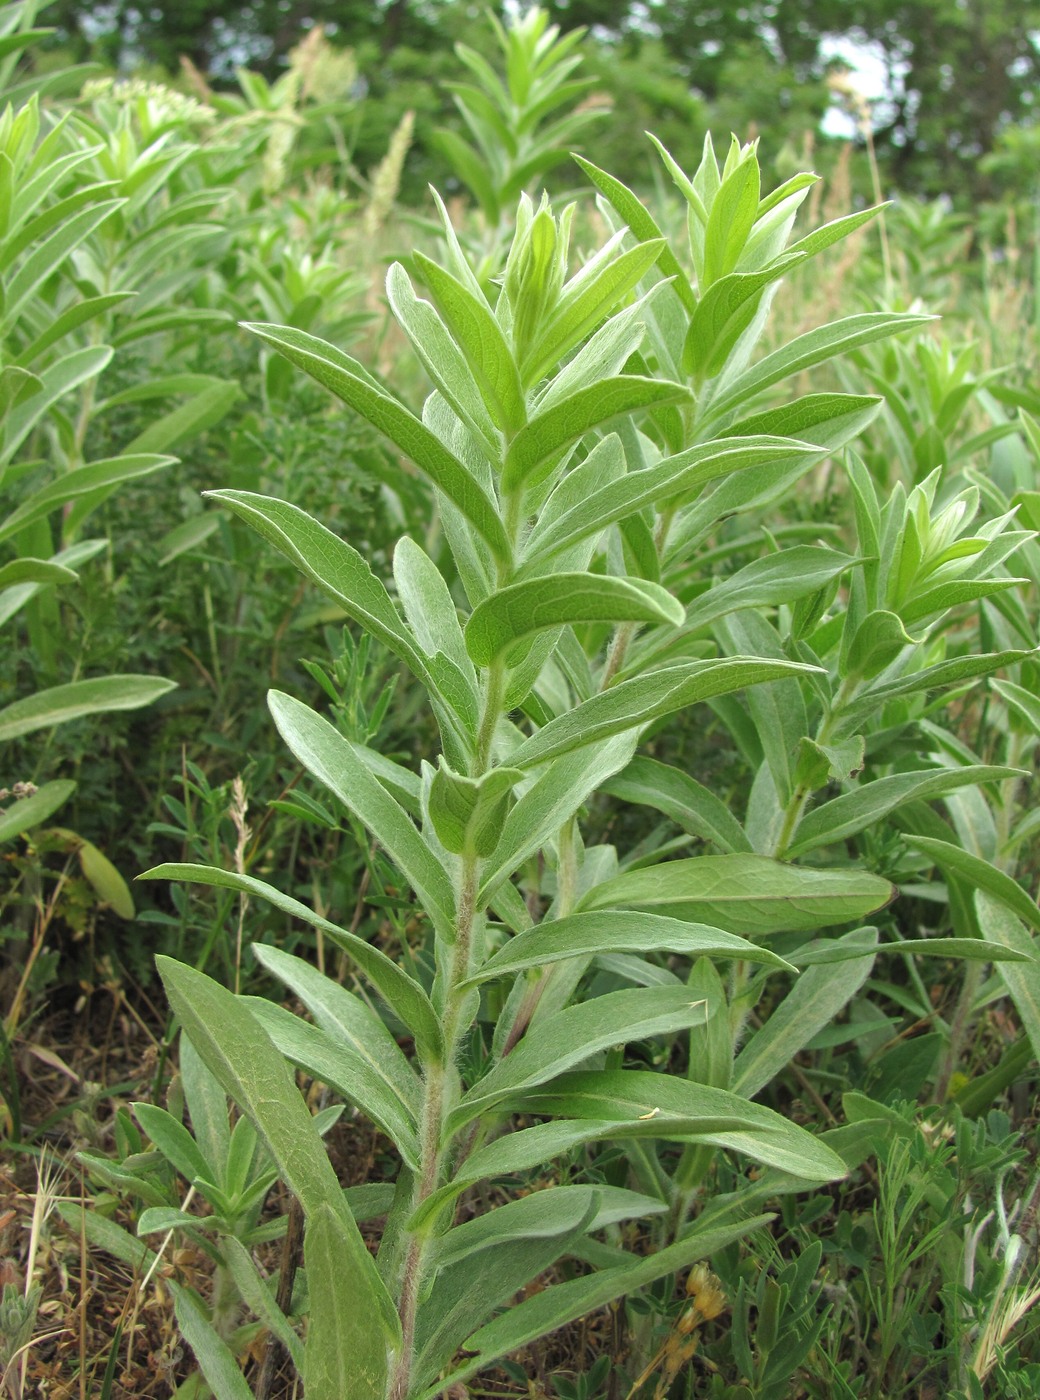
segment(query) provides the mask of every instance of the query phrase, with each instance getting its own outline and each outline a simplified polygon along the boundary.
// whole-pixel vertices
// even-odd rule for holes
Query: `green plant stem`
[[[504,699],[505,687],[505,671],[504,662],[497,658],[491,665],[488,671],[484,711],[478,733],[474,770],[471,776],[480,777],[486,772],[490,764],[492,746]]]
[[[782,859],[786,853],[814,789],[805,783],[796,786],[785,808],[783,823],[772,854],[775,859]],[[835,726],[855,690],[855,682],[847,677],[842,683],[827,714],[819,726],[815,740],[816,744],[823,745],[829,742]]]
[[[445,1050],[443,1060],[426,1065],[420,1125],[420,1166],[412,1201],[412,1215],[439,1189],[445,1157],[444,1127],[452,1102],[451,1088],[454,1063],[468,1025],[465,1014],[469,994],[462,986],[471,969],[481,862],[477,856],[464,856],[459,879],[455,936],[451,949],[442,1023]],[[411,1233],[405,1256],[399,1302],[403,1342],[388,1379],[387,1400],[407,1400],[411,1382],[416,1321],[429,1229],[425,1227]],[[476,777],[486,771],[490,763],[491,745],[504,700],[505,668],[500,659],[489,668],[473,773]]]

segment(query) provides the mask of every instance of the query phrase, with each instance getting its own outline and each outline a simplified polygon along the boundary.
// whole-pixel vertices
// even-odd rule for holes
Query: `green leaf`
[[[787,853],[793,856],[842,841],[847,837],[879,822],[892,811],[905,803],[935,798],[963,787],[1020,776],[1019,770],[996,766],[971,765],[958,769],[930,769],[879,777],[816,808],[803,817],[796,829]]]
[[[866,312],[857,314],[809,331],[789,342],[728,382],[722,380],[701,424],[702,432],[732,411],[744,408],[753,398],[774,384],[843,353],[880,339],[926,324],[935,317],[913,313]]]
[[[158,562],[161,569],[183,554],[198,547],[215,532],[226,517],[223,511],[213,511],[188,518],[164,534],[159,542],[160,557]]]
[[[652,216],[637,196],[613,176],[574,153],[572,157],[593,183],[605,196],[628,226],[635,237],[644,242],[661,239],[663,244],[657,258],[657,266],[662,275],[670,280],[670,285],[691,315],[697,303],[688,278]]]
[[[179,1040],[179,1069],[182,1086],[195,1140],[209,1164],[207,1177],[222,1187],[226,1185],[225,1167],[228,1159],[230,1140],[227,1097],[222,1087],[198,1055],[188,1035],[182,1030]]]
[[[450,771],[442,757],[429,788],[429,814],[439,840],[450,853],[485,858],[491,855],[501,837],[515,783],[524,777],[520,770],[498,767],[482,775],[481,779],[471,779]]]
[[[856,949],[861,955],[852,969],[837,977],[827,968],[818,966],[800,974],[793,987],[778,1005],[774,1005],[765,1024],[751,1036],[734,1061],[732,1087],[734,1092],[752,1098],[774,1079],[794,1057],[821,1030],[832,1022],[865,982],[872,969],[877,941],[877,929],[853,930],[835,941],[843,948]]]
[[[581,622],[664,622],[678,627],[685,615],[681,604],[661,586],[640,579],[579,573],[562,573],[514,584],[497,591],[477,605],[464,629],[467,651],[476,664],[487,666],[520,637],[564,625]]]
[[[67,547],[52,556],[49,562],[74,570],[107,549],[108,540],[88,539]],[[0,593],[0,627],[4,624],[34,597],[40,593],[44,585],[39,583],[26,583],[9,587]]]
[[[913,835],[905,835],[903,839],[912,849],[919,850],[945,871],[964,880],[971,889],[984,892],[994,900],[998,901],[1035,930],[1040,932],[1040,908],[1016,880],[987,861],[959,847],[941,840]]]
[[[710,204],[704,236],[703,270],[701,278],[701,287],[708,287],[718,279],[732,271],[743,252],[757,216],[760,196],[760,171],[756,155],[749,154],[725,174],[719,188]]]
[[[135,675],[115,675],[106,677],[76,682],[41,691],[0,710],[0,743],[43,729],[97,713],[132,710],[149,704],[176,688],[176,683],[159,678]]]
[[[205,494],[233,511],[290,559],[307,578],[333,599],[355,620],[404,662],[421,680],[427,671],[420,654],[384,584],[375,575],[366,561],[353,547],[294,505],[250,492],[219,489]]]
[[[679,769],[639,755],[633,759],[626,769],[603,784],[602,791],[625,802],[634,802],[653,807],[669,817],[688,833],[715,844],[724,853],[751,851],[752,847],[742,827],[725,803],[707,788]]]
[[[75,790],[75,781],[57,780],[42,784],[33,794],[16,800],[0,813],[0,843],[8,841],[43,822],[66,802]]]
[[[902,617],[890,611],[874,610],[863,617],[857,628],[844,636],[840,668],[843,679],[854,681],[872,679],[899,657],[906,647],[915,645],[921,640],[908,635]]]
[[[77,576],[73,570],[49,560],[25,557],[0,566],[0,589],[23,583],[37,583],[42,585],[57,584],[65,584],[76,581]]]
[[[476,699],[477,681],[466,648],[457,610],[443,575],[423,549],[407,535],[398,540],[394,550],[393,569],[395,582],[407,619],[424,653],[430,658],[441,651],[452,661],[469,683]]]
[[[496,428],[465,356],[432,305],[416,295],[405,270],[399,263],[393,263],[387,277],[387,296],[395,316],[404,329],[425,369],[457,416],[472,430],[489,460],[496,460],[501,450]]]
[[[898,891],[886,880],[858,870],[822,870],[789,865],[760,856],[742,853],[684,859],[621,874],[594,887],[578,902],[581,911],[625,906],[659,912],[679,919],[702,920],[737,934],[766,937],[782,931],[814,929],[858,920],[892,902]]]
[[[399,1318],[361,1236],[342,1199],[341,1190],[314,1121],[296,1087],[285,1061],[250,1011],[234,995],[204,975],[163,956],[156,960],[172,1007],[207,1066],[253,1124],[274,1159],[284,1180],[300,1201],[310,1223],[320,1220],[330,1241],[335,1236],[338,1285],[352,1301],[352,1309],[374,1335],[395,1343],[399,1338]],[[330,1213],[338,1224],[329,1224]]]
[[[690,392],[681,385],[634,375],[618,375],[577,390],[538,413],[514,436],[507,452],[501,480],[502,490],[507,493],[538,485],[555,469],[560,454],[591,430],[643,408],[688,401]]]
[[[360,364],[327,343],[294,328],[253,324],[245,326],[340,398],[391,440],[472,523],[500,562],[509,563],[511,555],[510,544],[494,501],[468,470],[425,425],[378,385]]]
[[[32,365],[39,356],[69,333],[92,320],[100,317],[134,295],[127,290],[85,299],[74,303],[59,314],[18,357],[17,363],[26,368]]]
[[[176,447],[219,423],[243,394],[237,383],[230,381],[218,381],[209,385],[186,402],[151,422],[127,447],[128,453],[163,452]]]
[[[74,350],[39,373],[40,389],[22,400],[5,415],[2,453],[0,457],[0,466],[9,461],[19,446],[54,403],[85,382],[99,375],[111,360],[113,352],[110,346],[100,345]]]
[[[992,682],[993,689],[1005,700],[1011,710],[1023,720],[1034,735],[1040,738],[1040,697],[1026,688],[1011,681],[997,679]]]
[[[856,562],[852,556],[816,546],[798,545],[753,561],[697,596],[686,610],[685,623],[676,639],[653,640],[648,647],[639,649],[639,665],[643,666],[651,658],[658,659],[673,647],[682,644],[687,637],[709,627],[721,618],[746,609],[771,607],[795,601],[830,584]]]
[[[479,907],[491,902],[499,885],[559,832],[562,825],[573,815],[604,780],[626,765],[631,759],[635,742],[633,736],[622,734],[612,736],[551,762],[519,800],[507,817],[499,844],[483,871],[483,881],[478,898]]]
[[[526,418],[524,395],[518,370],[502,330],[487,304],[444,269],[420,252],[413,254],[414,264],[423,280],[432,292],[440,312],[465,356],[469,371],[497,428],[510,436],[521,428]]]
[[[821,449],[792,440],[755,437],[746,439],[730,438],[699,445],[609,483],[574,505],[543,528],[534,527],[524,550],[525,562],[549,558],[578,541],[599,534],[604,528],[648,506],[655,507],[670,500],[690,500],[702,486],[717,478],[753,468],[776,468],[785,461],[806,467],[824,455]]]
[[[510,755],[510,764],[523,768],[534,766],[608,736],[649,724],[653,720],[716,696],[811,669],[796,663],[745,656],[682,663],[622,682],[580,704],[571,711],[551,721]]]
[[[165,1283],[172,1293],[178,1328],[194,1354],[204,1377],[214,1394],[220,1396],[222,1400],[252,1400],[253,1391],[246,1381],[231,1350],[210,1323],[203,1305],[194,1292],[181,1286],[171,1279],[166,1279]]]
[[[559,300],[546,325],[525,356],[521,367],[524,383],[530,386],[536,384],[557,365],[598,326],[608,313],[632,291],[663,254],[667,246],[663,238],[654,238],[607,259],[591,273],[588,267],[581,270],[562,290]]]
[[[5,539],[57,508],[101,492],[107,492],[117,485],[147,476],[176,462],[176,458],[153,454],[137,454],[96,461],[62,474],[31,495],[0,524],[0,540]]]
[[[843,711],[832,736],[836,738],[857,730],[865,719],[875,716],[885,702],[903,695],[940,689],[970,681],[1015,664],[1034,655],[1034,651],[1008,650],[999,652],[956,657],[905,675],[896,680],[869,687],[850,701]]]
[[[444,1053],[439,1025],[431,1004],[422,987],[391,959],[369,943],[317,914],[307,906],[259,879],[215,867],[176,863],[165,863],[144,872],[139,879],[169,879],[233,890],[268,901],[289,915],[319,929],[351,958],[401,1021],[411,1032],[423,1057],[437,1062]]]
[[[351,1230],[344,1221],[344,1212],[323,1201],[308,1218],[304,1242],[304,1260],[307,1271],[310,1312],[304,1355],[303,1379],[308,1400],[383,1400],[388,1368],[387,1338],[376,1322],[370,1303],[359,1293],[347,1263],[357,1251],[360,1236],[351,1218]]]
[[[7,282],[0,333],[7,335],[16,322],[25,305],[33,295],[81,243],[85,241],[95,229],[126,202],[123,198],[97,202],[63,220],[56,230],[36,245]]]
[[[276,1336],[289,1354],[296,1368],[302,1372],[304,1360],[303,1345],[277,1305],[267,1284],[261,1277],[250,1253],[236,1236],[228,1235],[222,1239],[222,1250],[235,1284],[245,1304],[269,1332]]]
[[[534,1022],[510,1054],[498,1062],[466,1093],[447,1121],[446,1134],[453,1134],[493,1105],[507,1098],[515,1102],[532,1089],[606,1048],[659,1035],[668,1035],[704,1021],[705,1003],[694,1000],[686,986],[622,989],[579,1003]]]
[[[1031,1044],[1035,1058],[1040,1058],[1040,971],[1035,940],[1005,905],[981,890],[975,893],[975,905],[983,937],[992,944],[1028,955],[1028,962],[998,964],[997,973],[1009,992]]]
[[[624,1255],[621,1265],[553,1285],[515,1305],[471,1336],[466,1343],[466,1350],[476,1350],[478,1354],[416,1396],[415,1400],[437,1400],[449,1382],[461,1383],[505,1355],[514,1352],[581,1317],[668,1274],[681,1272],[699,1259],[708,1257],[771,1221],[772,1215],[745,1216],[735,1223],[694,1227],[680,1241],[645,1256]]]
[[[657,915],[599,912],[592,914],[576,914],[541,923],[514,936],[467,981],[468,986],[574,957],[619,953],[673,952],[692,958],[703,956],[758,962],[791,970],[793,966],[774,954],[743,939],[706,925],[686,922]]]
[[[546,1271],[580,1239],[590,1227],[597,1210],[596,1196],[592,1190],[557,1188],[506,1204],[467,1224],[485,1233],[480,1243],[455,1262],[436,1262],[436,1283],[420,1309],[416,1325],[416,1384],[430,1382],[452,1358],[465,1338],[496,1309],[510,1300],[524,1285]],[[462,1225],[446,1237],[449,1249],[453,1235],[465,1235],[468,1225]]]
[[[130,1105],[142,1129],[180,1175],[191,1185],[197,1177],[208,1181],[212,1169],[187,1129],[166,1110],[148,1103],[138,1103]]]
[[[720,374],[738,340],[755,320],[765,288],[802,260],[799,256],[789,254],[762,271],[751,272],[733,272],[712,283],[701,298],[691,319],[682,355],[682,368],[698,382]]]
[[[640,1121],[658,1123],[660,1137],[668,1137],[667,1117],[691,1119],[715,1106],[719,1116],[724,1116],[727,1105],[735,1115],[743,1117],[750,1131],[718,1134],[717,1140],[766,1164],[792,1172],[808,1180],[827,1181],[839,1179],[847,1173],[841,1159],[811,1134],[778,1114],[742,1099],[739,1095],[701,1085],[676,1076],[648,1071],[609,1070],[572,1072],[535,1091],[528,1091],[522,1098],[529,1112],[630,1123]],[[716,1135],[708,1131],[702,1140],[715,1141]]]
[[[455,900],[451,884],[443,868],[403,809],[370,772],[355,750],[355,746],[326,721],[302,703],[277,691],[270,691],[268,704],[280,734],[296,757],[312,775],[325,785],[372,833],[394,861],[417,894],[439,933],[449,942],[454,939]]]
[[[97,847],[74,832],[56,826],[53,831],[71,841],[84,876],[101,902],[111,908],[120,918],[131,920],[135,918],[135,908],[133,900],[125,881],[117,869]]]
[[[725,429],[723,437],[765,434],[798,439],[835,451],[860,435],[879,414],[885,401],[877,396],[830,393],[813,393],[739,420]]]
[[[419,1170],[419,1150],[414,1117],[391,1082],[373,1066],[369,1054],[359,1051],[356,1041],[342,1041],[322,1028],[310,1024],[288,1010],[262,998],[246,998],[246,1003],[275,1046],[294,1066],[340,1095],[355,1107],[395,1144],[409,1170]]]

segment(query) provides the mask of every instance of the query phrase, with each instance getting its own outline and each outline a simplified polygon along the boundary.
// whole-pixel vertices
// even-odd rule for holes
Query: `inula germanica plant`
[[[870,218],[859,213],[788,243],[810,175],[763,196],[756,149],[734,143],[721,170],[710,142],[692,180],[661,152],[689,207],[689,245],[673,250],[637,198],[606,173],[582,163],[619,218],[617,233],[573,270],[568,238],[574,214],[522,199],[500,286],[486,291],[445,216],[446,257],[389,270],[390,306],[435,386],[419,417],[350,355],[294,327],[253,326],[254,332],[382,432],[434,487],[451,561],[441,566],[411,537],[399,541],[387,583],[350,544],[290,504],[244,491],[213,492],[396,658],[426,692],[442,745],[413,772],[343,733],[293,696],[271,693],[273,720],[293,755],[381,845],[415,895],[419,950],[400,962],[259,879],[215,868],[167,865],[150,872],[262,897],[314,926],[352,962],[363,997],[276,948],[257,946],[257,959],[305,1005],[313,1024],[266,1002],[239,998],[187,966],[159,960],[172,1005],[200,1058],[248,1118],[304,1213],[309,1313],[301,1366],[308,1397],[428,1400],[551,1330],[681,1269],[767,1220],[753,1213],[768,1195],[843,1175],[846,1158],[753,1098],[845,1003],[874,954],[878,931],[859,922],[895,897],[889,880],[850,862],[844,841],[911,791],[919,799],[1007,772],[990,768],[883,779],[812,809],[812,796],[863,767],[864,725],[888,702],[989,670],[993,658],[942,660],[910,634],[997,566],[998,545],[946,567],[961,515],[936,518],[929,497],[913,503],[921,548],[892,565],[905,503],[861,510],[866,559],[807,543],[770,552],[711,589],[698,559],[724,520],[778,498],[871,422],[876,398],[815,393],[778,406],[766,394],[793,375],[921,320],[887,313],[856,314],[751,361],[780,277]],[[392,1139],[401,1160],[395,1196],[374,1258],[362,1237],[289,1066],[330,1085]],[[718,707],[755,770],[746,822],[689,774],[635,753],[647,733],[703,701]],[[538,1168],[582,1144],[623,1143],[632,1168],[624,1182],[555,1185],[456,1220],[460,1199],[486,1183]],[[600,789],[660,809],[713,852],[673,860],[674,844],[632,853],[583,841],[585,804]],[[192,1345],[221,1400],[250,1394],[224,1341],[195,1330]],[[810,968],[738,1054],[741,1034],[769,975]],[[757,1163],[758,1184],[712,1201],[706,1186],[720,1151]],[[656,1242],[650,1253],[620,1247],[614,1223],[646,1219]],[[834,1140],[853,1162],[869,1151],[870,1123]],[[516,1293],[552,1268],[552,1280],[511,1308]],[[848,610],[832,607],[846,578]]]

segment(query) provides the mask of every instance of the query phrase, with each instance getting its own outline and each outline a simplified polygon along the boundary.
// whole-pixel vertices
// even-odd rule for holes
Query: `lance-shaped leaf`
[[[603,791],[626,802],[634,802],[653,807],[668,816],[687,832],[716,845],[724,853],[751,851],[752,847],[743,828],[723,801],[706,787],[678,768],[639,755],[620,773],[603,784]]]
[[[438,309],[465,355],[471,373],[496,427],[503,432],[514,433],[522,426],[526,418],[524,395],[516,365],[501,328],[486,301],[422,253],[416,252],[413,259],[421,277],[434,296]]]
[[[126,202],[123,198],[93,203],[86,208],[61,221],[57,229],[37,245],[7,281],[0,332],[6,335],[27,302],[46,280],[101,223]]]
[[[890,700],[903,695],[942,689],[984,676],[1035,655],[1035,651],[1008,650],[1000,652],[977,654],[954,658],[867,688],[855,696],[843,710],[833,729],[832,738],[839,738],[857,731],[864,720],[877,714],[881,706]]]
[[[101,345],[87,347],[73,351],[42,371],[39,376],[40,389],[19,400],[5,415],[3,427],[3,447],[0,456],[0,472],[30,432],[54,403],[83,383],[101,373],[112,358],[113,351],[110,346]]]
[[[472,1329],[570,1250],[590,1228],[599,1206],[593,1190],[559,1188],[509,1203],[469,1224],[482,1227],[497,1226],[497,1238],[490,1238],[483,1248],[474,1248],[460,1259],[437,1264],[436,1284],[420,1308],[416,1326],[416,1380],[420,1385],[430,1381],[446,1366]]]
[[[911,313],[867,312],[854,315],[804,333],[764,358],[729,382],[720,381],[719,392],[710,405],[701,426],[703,431],[731,412],[738,410],[767,388],[810,367],[874,341],[928,323],[934,316]]]
[[[133,710],[149,704],[176,688],[176,683],[164,679],[132,674],[110,676],[75,682],[37,692],[0,710],[0,743],[40,730],[97,713]]]
[[[454,893],[445,871],[406,813],[371,773],[355,751],[354,746],[328,722],[300,702],[275,690],[269,693],[269,707],[281,735],[298,760],[343,803],[369,829],[391,857],[417,894],[439,933],[450,942],[454,938]]]
[[[654,639],[638,651],[640,668],[652,658],[658,660],[691,634],[704,629],[731,613],[752,608],[770,607],[794,601],[827,586],[856,562],[852,556],[817,546],[797,545],[753,561],[697,596],[686,609],[685,624],[677,637],[660,640]]]
[[[1005,905],[982,890],[975,894],[975,904],[980,928],[985,939],[994,945],[1027,955],[1029,961],[998,964],[998,974],[1010,993],[1032,1047],[1034,1058],[1040,1058],[1040,968],[1037,964],[1036,940]]]
[[[465,467],[417,417],[379,386],[357,361],[318,338],[290,327],[254,324],[246,326],[341,399],[390,439],[470,521],[500,561],[509,562],[511,552],[508,537],[494,502]]]
[[[793,856],[839,841],[879,821],[890,812],[906,803],[939,797],[963,787],[1025,775],[1019,770],[1000,766],[970,765],[963,768],[922,770],[877,778],[818,807],[803,817],[787,852]]]
[[[667,246],[663,238],[654,238],[614,256],[612,252],[590,273],[588,266],[583,269],[563,288],[558,302],[542,331],[524,358],[522,372],[525,384],[534,386],[586,338],[637,285],[659,259]]]
[[[476,694],[476,677],[468,656],[457,611],[443,576],[431,558],[408,536],[403,536],[395,546],[393,560],[394,577],[408,621],[422,650],[431,657],[441,652],[453,662]]]
[[[639,409],[690,400],[690,392],[683,386],[635,375],[618,375],[587,386],[556,402],[528,422],[514,437],[508,450],[502,474],[502,490],[508,493],[537,485],[553,470],[561,453],[590,431]]]
[[[166,1285],[171,1290],[178,1329],[191,1348],[199,1365],[199,1369],[214,1394],[220,1395],[223,1400],[253,1400],[253,1390],[247,1383],[228,1344],[215,1330],[207,1315],[206,1309],[195,1293],[170,1279],[165,1279]]]
[[[734,438],[698,445],[612,482],[566,510],[543,529],[535,527],[525,549],[525,561],[548,558],[580,540],[600,533],[604,528],[646,507],[654,507],[673,499],[692,497],[704,484],[722,476],[752,468],[776,468],[785,461],[806,468],[825,454],[821,448],[785,438],[753,437],[748,439]]]
[[[606,911],[566,916],[560,919],[543,922],[514,936],[469,979],[467,985],[474,985],[530,968],[536,968],[572,957],[619,953],[674,952],[695,959],[702,956],[736,959],[792,969],[782,958],[739,937],[703,924],[690,923],[658,915]]]
[[[742,419],[728,427],[722,435],[745,437],[757,434],[767,434],[809,441],[832,452],[857,436],[879,415],[885,401],[879,396],[816,392]]]
[[[734,657],[682,663],[626,681],[585,701],[570,712],[551,721],[510,756],[511,765],[523,768],[531,767],[605,737],[647,724],[655,719],[704,700],[749,686],[812,670],[798,663],[751,657]]]
[[[404,329],[425,369],[459,418],[472,430],[489,459],[494,460],[500,451],[495,424],[484,401],[466,357],[433,306],[417,296],[403,267],[395,262],[387,275],[387,296],[396,318]]]
[[[984,891],[995,900],[1007,906],[1013,913],[1036,931],[1040,932],[1040,908],[1016,880],[987,861],[953,844],[940,840],[907,834],[903,839],[912,848],[921,851],[945,871],[964,880],[971,889]]]
[[[593,743],[579,752],[567,754],[548,765],[507,816],[499,844],[484,869],[479,903],[490,902],[502,881],[509,877],[547,842],[552,840],[566,821],[575,813],[604,780],[625,766],[632,757],[635,741],[631,735],[618,734]]]
[[[309,1219],[328,1223],[329,1213],[335,1218],[336,1266],[339,1274],[335,1290],[379,1340],[385,1364],[386,1345],[399,1343],[400,1327],[397,1312],[342,1196],[342,1192],[315,1123],[305,1105],[286,1062],[242,1001],[207,977],[166,957],[156,959],[172,1006],[203,1061],[257,1129],[290,1189],[295,1193]]]
[[[778,1074],[819,1031],[833,1022],[867,979],[873,966],[878,937],[876,928],[851,931],[835,941],[844,948],[854,949],[858,956],[853,967],[836,977],[827,967],[816,966],[801,974],[789,992],[742,1048],[733,1065],[732,1087],[735,1092],[753,1097]]]
[[[462,1162],[452,1179],[425,1200],[408,1222],[409,1230],[424,1231],[438,1214],[468,1188],[481,1181],[490,1181],[536,1168],[587,1143],[614,1137],[621,1139],[654,1137],[660,1135],[654,1125],[656,1118],[621,1124],[614,1120],[555,1120],[504,1134],[485,1147],[479,1148]],[[667,1118],[666,1129],[680,1140],[685,1132],[694,1137],[701,1131],[708,1133],[751,1130],[742,1116],[707,1114],[699,1117]]]
[[[475,664],[487,666],[516,640],[532,633],[579,622],[664,622],[678,627],[685,615],[681,604],[661,586],[639,579],[583,573],[564,573],[513,584],[490,595],[475,608],[465,627],[466,647]]]
[[[373,1064],[369,1054],[359,1048],[356,1038],[341,1040],[320,1027],[309,1024],[293,1013],[263,998],[245,998],[246,1004],[278,1050],[296,1067],[342,1096],[359,1110],[394,1143],[409,1170],[418,1170],[419,1148],[414,1117],[393,1084]]]
[[[475,1350],[478,1354],[417,1395],[415,1400],[434,1400],[445,1393],[444,1384],[463,1382],[502,1357],[591,1312],[668,1274],[681,1272],[698,1260],[709,1256],[772,1220],[772,1215],[750,1216],[744,1213],[738,1221],[693,1226],[680,1241],[644,1257],[619,1251],[622,1261],[619,1265],[548,1287],[511,1308],[473,1334],[466,1343],[465,1350]]]
[[[259,962],[298,996],[321,1029],[339,1044],[351,1047],[385,1086],[400,1102],[413,1120],[417,1122],[421,1096],[419,1079],[395,1040],[379,1016],[360,998],[304,960],[269,945],[257,944],[254,951]]]
[[[728,1134],[729,1143],[760,1161],[815,1181],[838,1180],[847,1173],[843,1160],[812,1135],[772,1111],[759,1108],[760,1118],[752,1114],[753,1105],[734,1093],[706,1087],[676,1076],[645,1071],[609,1070],[605,1071],[574,1071],[522,1097],[530,1112],[579,1118],[612,1119],[618,1122],[653,1121],[666,1116],[686,1117],[714,1102],[722,1113],[725,1105],[743,1104],[747,1121],[755,1126],[746,1145],[739,1145],[740,1133]]]
[[[0,589],[26,583],[45,585],[58,584],[67,584],[76,581],[77,575],[73,570],[49,560],[30,557],[24,557],[0,566]]]
[[[571,156],[593,183],[609,201],[636,238],[644,241],[661,240],[663,246],[657,256],[658,269],[664,277],[671,279],[669,283],[689,313],[696,308],[696,297],[691,288],[688,277],[665,240],[660,229],[650,213],[636,195],[614,177],[580,156]]]
[[[516,1047],[472,1087],[449,1117],[445,1133],[452,1134],[496,1103],[507,1097],[514,1101],[535,1086],[592,1057],[598,1050],[651,1036],[670,1034],[705,1021],[705,1003],[694,999],[686,986],[628,989],[612,992],[574,1005],[534,1023]]]
[[[141,478],[176,462],[174,457],[146,453],[129,455],[93,462],[60,475],[27,499],[0,524],[0,540],[5,539],[60,506],[112,488],[124,482]]]
[[[215,867],[167,862],[151,869],[137,878],[177,880],[231,890],[266,900],[284,912],[320,930],[347,954],[414,1037],[423,1057],[439,1061],[443,1053],[442,1037],[433,1007],[423,989],[395,962],[377,948],[319,915],[306,905],[257,878]]]
[[[306,1394],[314,1400],[342,1400],[347,1395],[358,1400],[383,1400],[388,1368],[388,1344],[350,1276],[350,1267],[343,1267],[357,1245],[343,1215],[348,1213],[323,1202],[309,1217],[304,1240],[304,1260],[307,1271],[310,1305],[303,1371]]]
[[[867,872],[852,870],[825,870],[793,866],[761,856],[741,853],[689,858],[622,874],[591,889],[579,902],[580,909],[588,910],[622,906],[656,911],[679,919],[700,920],[741,935],[766,936],[782,931],[815,929],[858,920],[890,903],[898,891],[888,881]]]
[[[735,344],[755,319],[765,288],[803,260],[800,254],[788,254],[764,270],[753,272],[733,272],[712,283],[700,300],[691,319],[682,355],[683,369],[698,382],[721,373]]]
[[[5,842],[43,822],[66,802],[75,790],[75,782],[64,780],[55,780],[42,785],[34,792],[13,802],[0,813],[0,843]]]

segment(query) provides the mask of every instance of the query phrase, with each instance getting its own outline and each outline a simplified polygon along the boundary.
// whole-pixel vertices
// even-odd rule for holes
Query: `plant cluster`
[[[443,143],[481,212],[461,228],[437,195],[437,232],[389,263],[383,313],[347,254],[386,217],[409,131],[363,187],[338,143],[354,90],[316,32],[276,84],[243,73],[240,100],[103,80],[62,111],[29,97],[0,118],[5,503],[0,611],[19,641],[0,727],[18,781],[0,821],[13,852],[2,906],[20,963],[6,1017],[3,1065],[9,1137],[34,1152],[42,1127],[22,1122],[16,1048],[59,921],[85,931],[102,905],[130,924],[136,903],[96,830],[50,825],[62,803],[121,808],[78,720],[159,700],[157,753],[137,770],[154,819],[131,848],[157,885],[147,921],[170,1005],[151,1086],[98,1125],[103,1086],[78,1121],[99,1139],[79,1155],[95,1204],[60,1208],[78,1238],[167,1287],[191,1356],[184,1395],[265,1399],[283,1367],[317,1400],[435,1400],[488,1376],[576,1397],[745,1397],[1028,1394],[1036,1359],[1036,1151],[1017,1097],[1040,1052],[1039,908],[1027,890],[1040,827],[1030,801],[1037,741],[1038,403],[977,346],[937,332],[931,308],[957,279],[946,272],[924,303],[893,294],[922,237],[955,260],[961,232],[926,210],[891,218],[884,297],[870,290],[873,208],[820,214],[816,176],[798,170],[770,189],[755,143],[705,144],[693,171],[653,141],[670,200],[646,201],[607,168],[576,158],[591,195],[559,207],[536,187],[587,118],[578,47],[537,10],[496,34],[506,75],[464,47],[471,81],[453,87],[473,144]],[[32,1265],[0,1307],[4,1385],[23,1387],[41,1296]],[[586,1364],[548,1371],[549,1339],[610,1308],[614,1327]],[[362,196],[350,206],[307,173],[326,136]],[[344,1188],[336,1144],[363,1130],[380,1142],[367,1180]],[[133,546],[159,500],[186,514],[157,530],[165,592]],[[151,675],[99,674],[120,618]],[[26,4],[6,7],[11,53],[33,41]],[[820,267],[844,267],[848,296],[809,296]],[[97,1379],[113,1395],[118,1343]],[[257,697],[264,672],[277,747]],[[174,1240],[197,1266],[169,1266]]]

